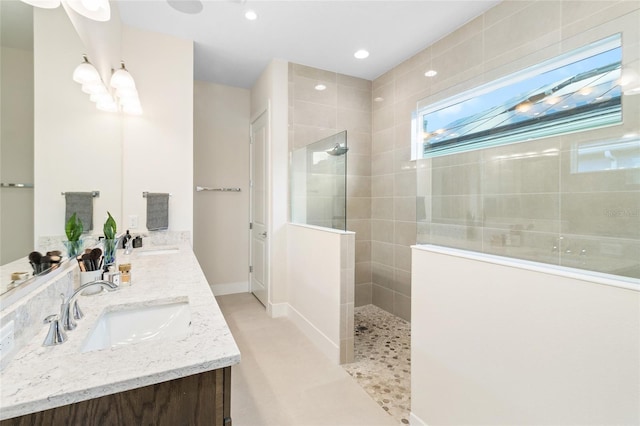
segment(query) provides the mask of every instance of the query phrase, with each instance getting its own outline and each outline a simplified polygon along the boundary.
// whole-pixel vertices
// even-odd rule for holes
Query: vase
[[[76,241],[63,241],[63,243],[67,251],[68,257],[70,259],[72,259],[82,252],[83,248],[83,241],[84,240],[80,239]]]
[[[102,239],[104,251],[104,265],[112,265],[116,263],[116,252],[120,238],[113,239]]]

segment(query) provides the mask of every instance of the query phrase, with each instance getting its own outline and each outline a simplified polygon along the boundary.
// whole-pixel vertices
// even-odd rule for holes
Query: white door
[[[267,306],[268,300],[268,237],[267,229],[268,217],[267,198],[268,178],[267,171],[268,115],[265,110],[251,125],[251,170],[250,201],[251,205],[250,246],[250,290],[263,305]]]

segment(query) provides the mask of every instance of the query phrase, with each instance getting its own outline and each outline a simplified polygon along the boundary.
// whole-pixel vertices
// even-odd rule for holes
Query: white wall
[[[202,192],[194,194],[194,228],[193,243],[194,251],[211,287],[216,295],[248,291],[249,239],[249,157],[250,93],[248,89],[237,88],[200,81],[194,81],[194,185],[213,187],[240,187],[242,192]]]
[[[34,7],[34,198],[34,231],[36,244],[39,236],[64,236],[65,199],[60,192],[100,190],[100,197],[94,200],[94,229],[101,231],[107,210],[111,212],[120,224],[122,172],[121,156],[122,127],[119,115],[99,111],[77,84],[71,78],[74,69],[81,61],[85,48],[62,8],[47,10]]]
[[[288,66],[286,62],[275,58],[267,67],[251,90],[251,121],[255,119],[268,108],[269,112],[269,195],[269,225],[268,229],[269,241],[269,305],[266,310],[273,315],[280,315],[273,311],[273,306],[287,301],[287,282],[286,278],[287,256],[286,226],[288,218]]]
[[[193,42],[163,34],[140,30],[124,26],[122,32],[122,58],[135,81],[144,112],[141,116],[123,115],[122,154],[122,169],[123,229],[128,227],[129,216],[139,216],[139,229],[146,230],[146,199],[142,197],[142,191],[172,193],[169,204],[169,229],[173,231],[188,231],[192,233],[193,225]]]
[[[289,286],[288,317],[335,363],[353,362],[354,326],[355,233],[335,230],[334,229],[295,224],[288,224],[287,229],[288,262],[287,275]]]
[[[505,265],[472,259],[451,249],[448,253],[428,251],[423,247],[413,247],[412,347],[412,406],[413,424],[443,425],[448,424],[475,424],[536,425],[569,424],[591,425],[640,423],[640,292],[578,279],[509,266],[511,261],[504,259]]]

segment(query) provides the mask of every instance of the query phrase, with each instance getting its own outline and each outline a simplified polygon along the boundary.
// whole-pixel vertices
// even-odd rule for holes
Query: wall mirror
[[[93,233],[100,234],[108,210],[120,222],[122,206],[121,195],[122,182],[121,149],[122,120],[119,114],[112,114],[97,110],[95,105],[72,79],[73,70],[81,61],[86,49],[64,8],[48,9],[34,8],[18,0],[2,0],[0,4],[1,34],[1,87],[2,123],[1,142],[2,184],[28,184],[34,187],[2,187],[0,196],[1,214],[1,243],[2,287],[0,293],[6,290],[12,272],[33,271],[26,256],[35,249],[41,251],[56,249],[63,251],[65,204],[64,192],[100,191],[100,197],[94,200]],[[84,26],[93,25],[88,19]]]

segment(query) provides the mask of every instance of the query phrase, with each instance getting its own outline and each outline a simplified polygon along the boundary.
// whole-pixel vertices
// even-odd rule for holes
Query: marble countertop
[[[14,358],[0,375],[0,420],[56,407],[233,365],[240,361],[240,353],[194,254],[187,243],[171,246],[180,250],[143,256],[143,251],[170,248],[153,246],[135,249],[131,255],[118,254],[117,262],[132,264],[132,285],[113,292],[104,292],[96,295],[77,297],[85,316],[75,330],[67,332],[68,340],[61,345],[44,347],[42,343],[48,331],[48,325],[43,325],[40,333],[16,354]],[[191,314],[190,335],[181,339],[147,341],[103,350],[82,353],[80,349],[99,316],[107,310],[113,310],[120,306],[184,300],[188,298]]]

